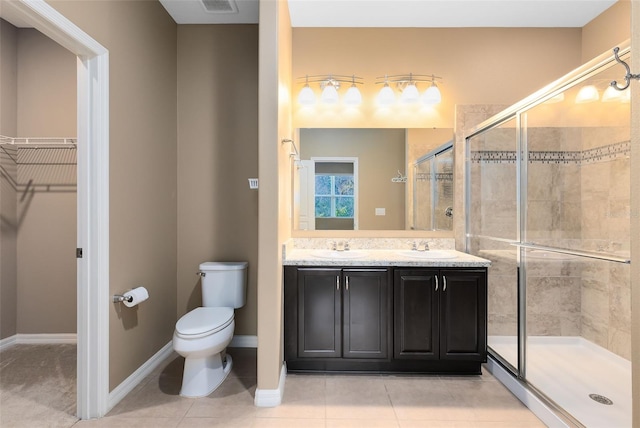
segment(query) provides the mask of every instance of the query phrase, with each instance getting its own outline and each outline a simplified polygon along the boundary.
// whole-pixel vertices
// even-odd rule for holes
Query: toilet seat
[[[223,307],[198,307],[181,317],[176,324],[176,334],[184,338],[193,339],[210,335],[215,333],[229,326],[234,321],[234,312],[233,308]]]

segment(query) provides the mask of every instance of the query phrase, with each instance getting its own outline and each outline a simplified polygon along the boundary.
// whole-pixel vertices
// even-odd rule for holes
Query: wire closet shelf
[[[0,174],[16,192],[23,193],[23,197],[30,192],[75,192],[77,183],[77,139],[73,137],[21,137],[17,138],[4,136],[0,136]]]

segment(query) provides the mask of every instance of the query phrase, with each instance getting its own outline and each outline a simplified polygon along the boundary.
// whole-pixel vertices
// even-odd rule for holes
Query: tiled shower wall
[[[628,257],[629,239],[629,154],[628,128],[530,128],[527,135],[529,152],[527,198],[528,222],[523,240],[541,245],[598,252]],[[581,336],[625,358],[630,358],[630,279],[628,265],[585,258],[574,258],[566,260],[545,260],[529,258],[527,262],[527,330],[529,335]],[[513,239],[517,216],[515,200],[515,152],[511,129],[504,129],[491,134],[491,141],[474,147],[472,154],[472,178],[482,170],[482,180],[472,180],[472,191],[481,196],[471,208],[472,230],[481,235]],[[489,335],[513,335],[517,333],[517,309],[515,247],[493,241],[476,240],[472,252],[494,260],[490,270],[489,307]]]

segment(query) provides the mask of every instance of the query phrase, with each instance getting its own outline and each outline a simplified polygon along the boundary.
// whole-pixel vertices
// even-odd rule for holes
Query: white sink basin
[[[353,259],[364,258],[366,255],[366,253],[362,251],[352,250],[343,251],[329,250],[319,250],[314,252],[311,254],[315,257],[327,259]]]
[[[397,251],[399,255],[408,257],[412,258],[430,260],[452,259],[457,257],[457,254],[451,251],[443,250],[430,250],[424,251],[406,250],[401,251]]]

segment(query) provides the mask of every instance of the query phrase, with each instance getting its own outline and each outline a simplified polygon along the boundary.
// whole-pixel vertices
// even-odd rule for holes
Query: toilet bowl
[[[203,397],[209,395],[222,384],[232,368],[232,359],[225,351],[233,337],[235,325],[234,318],[234,309],[244,306],[246,299],[246,262],[227,263],[219,262],[208,262],[200,265],[201,284],[203,295],[203,306],[194,309],[181,317],[176,324],[173,336],[173,349],[185,359],[182,387],[179,395],[187,397]]]
[[[173,348],[177,353],[185,358],[185,363],[182,386],[180,395],[188,397],[201,397],[209,395],[225,380],[232,367],[232,360],[230,356],[223,357],[222,351],[224,351],[232,339],[235,325],[234,320],[234,313],[233,308],[199,307],[183,316],[177,323],[173,338]]]

